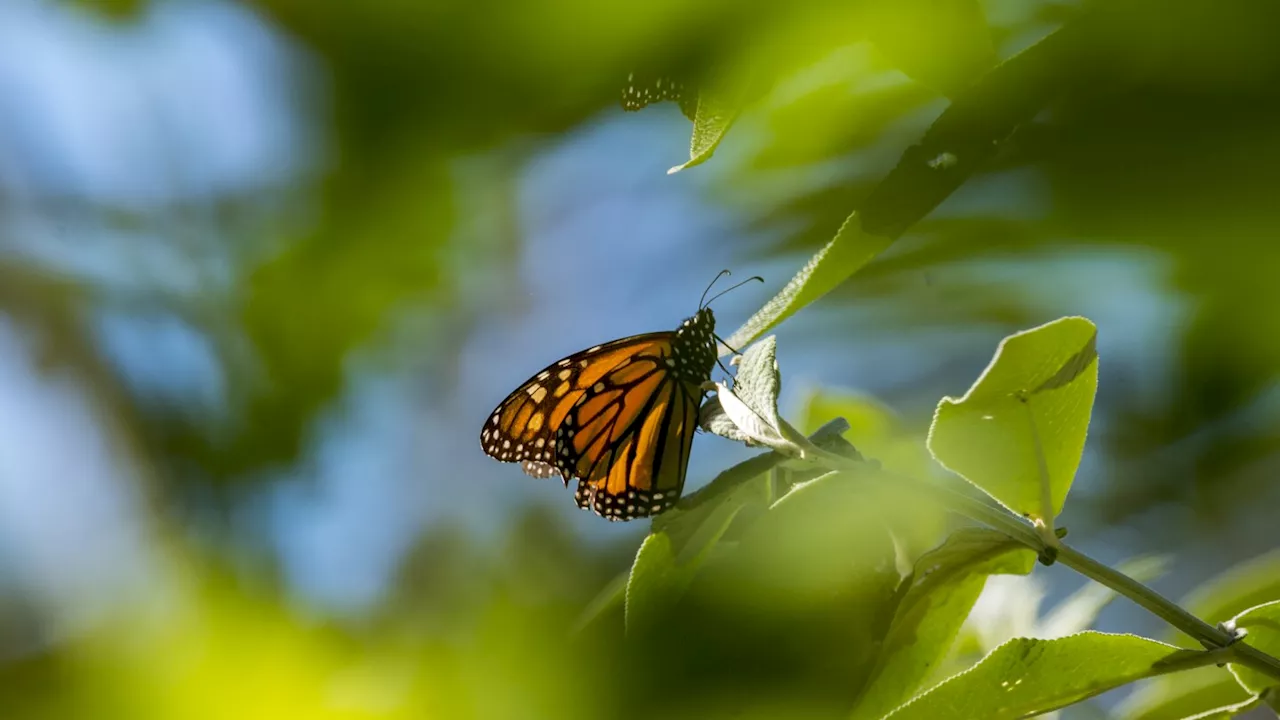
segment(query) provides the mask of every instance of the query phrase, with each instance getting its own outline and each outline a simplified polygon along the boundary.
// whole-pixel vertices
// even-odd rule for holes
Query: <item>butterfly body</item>
[[[717,358],[713,313],[704,307],[674,330],[633,336],[590,348],[549,365],[512,392],[489,417],[480,436],[485,453],[504,462],[520,462],[526,473],[543,478],[559,475],[566,484],[576,478],[575,503],[610,520],[626,520],[658,514],[675,504],[682,490],[703,389]]]

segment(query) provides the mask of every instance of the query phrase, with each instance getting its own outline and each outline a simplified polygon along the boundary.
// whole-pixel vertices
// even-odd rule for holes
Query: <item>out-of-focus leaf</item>
[[[1232,619],[1237,629],[1246,631],[1245,641],[1257,649],[1274,657],[1280,657],[1280,600],[1249,608]],[[1266,675],[1254,669],[1235,663],[1227,665],[1242,686],[1252,694],[1259,695],[1280,685],[1280,680]]]
[[[788,460],[788,456],[774,451],[757,455],[733,466],[719,474],[704,487],[683,497],[673,509],[654,518],[652,524],[655,531],[665,531],[678,536],[678,528],[686,524],[685,517],[696,510],[705,510],[727,494],[735,492],[744,484],[749,483]],[[841,445],[848,445],[839,435],[849,426],[843,419],[836,419],[827,423],[812,434],[809,439],[814,444],[825,449],[833,450]]]
[[[1052,639],[1074,634],[1091,628],[1098,615],[1117,595],[1114,590],[1099,583],[1088,581],[1085,586],[1058,604],[1040,622],[1036,635],[1041,638]],[[1140,582],[1147,583],[1164,574],[1170,565],[1171,557],[1163,555],[1152,555],[1129,559],[1117,565],[1117,570]]]
[[[683,588],[684,579],[676,566],[675,554],[670,539],[665,533],[655,532],[647,536],[640,547],[630,573],[626,588],[626,623],[629,633],[640,627],[647,618],[669,608]]]
[[[935,467],[923,441],[923,433],[905,426],[903,422],[891,409],[872,398],[847,391],[822,390],[810,392],[803,402],[800,416],[804,428],[812,428],[832,417],[843,417],[850,424],[845,436],[864,457],[890,472],[910,477],[923,478]],[[945,512],[925,511],[922,506],[915,523],[895,528],[894,534],[904,573],[908,570],[912,562],[925,552],[937,546],[951,528],[947,525]]]
[[[799,648],[823,658],[823,677],[840,677],[835,685],[812,688],[839,700],[841,707],[850,707],[857,689],[851,682],[865,676],[875,658],[875,643],[883,633],[893,608],[899,577],[891,531],[897,522],[907,522],[908,511],[893,508],[878,491],[872,478],[846,472],[832,472],[793,488],[739,536],[735,549],[708,566],[699,582],[699,594],[735,616],[748,618],[755,632],[771,638],[769,654],[783,657]]]
[[[1180,601],[1180,605],[1207,622],[1216,623],[1225,621],[1252,607],[1280,599],[1280,550],[1274,550],[1250,560],[1237,564],[1194,589]]]
[[[696,574],[700,566],[726,531],[744,505],[741,490],[712,506],[702,521],[687,534],[687,542],[676,548],[667,532],[658,531],[651,533],[642,544],[632,568],[626,589],[626,625],[628,633],[643,631],[664,615],[684,593]]]
[[[621,573],[606,585],[584,608],[574,626],[574,632],[581,632],[598,620],[611,610],[620,606],[625,607],[626,596],[630,575],[630,571]]]
[[[824,295],[853,274],[892,243],[892,238],[868,234],[863,231],[858,213],[851,214],[833,239],[807,262],[781,291],[731,335],[726,344],[733,347],[741,347],[753,341],[802,308]]]
[[[1008,720],[1027,717],[1064,707],[1136,680],[1178,670],[1193,664],[1205,653],[1181,649],[1137,636],[1087,632],[1054,640],[1014,639],[994,651],[971,669],[949,679],[887,716],[888,720],[923,720],[944,717]]]
[[[995,69],[953,103],[930,128],[920,143],[908,149],[890,174],[876,186],[859,211],[848,216],[834,238],[808,262],[784,288],[730,337],[729,344],[736,347],[745,345],[828,292],[864,266],[959,187],[993,155],[1001,142],[1021,123],[1027,121],[1063,89],[1063,77],[1078,67],[1069,60],[1082,49],[1075,46],[1078,34],[1063,29]]]
[[[913,574],[904,580],[899,590],[900,600],[880,650],[879,656],[853,714],[856,719],[876,720],[912,697],[919,685],[948,651],[965,619],[981,592],[988,575],[1009,573],[1025,574],[1030,572],[1036,560],[1034,553],[1001,533],[984,529],[965,529],[955,533],[940,547],[924,555],[916,562]]]
[[[1085,318],[1065,318],[1005,338],[981,377],[962,398],[944,398],[938,405],[928,439],[928,448],[938,461],[1017,513],[1049,522],[1060,512],[1081,458],[1097,385],[1096,326]]]
[[[1115,715],[1122,720],[1179,720],[1219,708],[1231,706],[1249,700],[1250,696],[1225,668],[1211,666],[1150,679],[1142,683],[1115,708]]]
[[[993,47],[982,7],[977,0],[874,0],[868,5],[867,22],[868,36],[886,56],[906,74],[946,95],[953,96],[970,86],[976,78],[996,65],[997,57]]]
[[[865,456],[879,462],[886,470],[921,478],[932,464],[920,435],[903,426],[902,420],[892,409],[873,398],[845,391],[822,390],[808,393],[800,414],[803,426],[807,431],[834,417],[844,417],[850,425],[844,436]]]
[[[99,12],[113,20],[122,21],[131,21],[136,19],[141,11],[145,9],[148,3],[144,0],[76,0],[75,5],[79,5]]]
[[[1256,696],[1240,702],[1224,706],[1186,717],[1182,720],[1229,720],[1258,706],[1262,700],[1262,696]]]
[[[1031,118],[1066,89],[1068,77],[1089,65],[1077,61],[1078,56],[1089,57],[1077,23],[1070,24],[990,71],[970,88],[956,96],[951,105],[934,122],[919,143],[906,150],[893,170],[880,182],[862,204],[862,228],[874,235],[896,238],[931,211],[987,163],[1017,127]]]

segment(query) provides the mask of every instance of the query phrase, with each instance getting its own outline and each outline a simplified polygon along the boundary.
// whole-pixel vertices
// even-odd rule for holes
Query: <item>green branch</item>
[[[1254,647],[1223,629],[1206,623],[1172,601],[1129,576],[1103,564],[1059,541],[1055,547],[1057,561],[1126,597],[1195,639],[1224,661],[1241,664],[1280,680],[1280,660]],[[939,497],[950,510],[1003,533],[1043,556],[1050,547],[1033,526],[1022,518],[1005,509],[957,490],[907,476],[876,470],[877,474],[890,479],[897,485],[907,487]],[[871,468],[867,463],[844,457],[802,441],[796,450],[802,457],[832,470],[865,473]]]

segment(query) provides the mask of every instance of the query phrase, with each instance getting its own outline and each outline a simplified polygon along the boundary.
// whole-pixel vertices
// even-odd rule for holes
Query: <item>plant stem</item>
[[[1148,587],[1124,574],[1103,564],[1065,544],[1060,544],[1056,560],[1127,597],[1183,632],[1189,635],[1208,648],[1221,648],[1230,651],[1230,661],[1244,665],[1280,680],[1280,660],[1238,639],[1220,628],[1210,625]]]
[[[1059,541],[1055,543],[1057,561],[1128,598],[1195,639],[1211,651],[1222,650],[1225,660],[1247,666],[1280,681],[1280,660],[1233,636],[1229,633],[1198,618],[1169,599],[1123,573],[1111,568]],[[878,470],[878,474],[892,479],[896,484],[911,486],[941,497],[951,510],[1008,535],[1038,553],[1044,553],[1049,545],[1032,525],[1010,511],[964,493],[914,478]],[[804,455],[813,462],[835,470],[866,473],[869,469],[867,463],[850,459],[807,443],[801,445]]]
[[[1127,597],[1207,647],[1224,647],[1232,643],[1233,638],[1225,632],[1199,619],[1167,598],[1128,576],[1093,559],[1066,544],[1060,544],[1057,560],[1065,565]]]

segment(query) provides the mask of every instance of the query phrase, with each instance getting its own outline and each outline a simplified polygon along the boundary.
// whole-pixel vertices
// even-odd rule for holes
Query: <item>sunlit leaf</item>
[[[1054,640],[1014,639],[998,648],[971,669],[953,677],[923,694],[888,716],[892,720],[929,720],[942,717],[1012,720],[1058,709],[1136,680],[1178,670],[1194,663],[1203,653],[1179,648],[1136,636],[1087,632]]]
[[[1244,640],[1257,649],[1274,657],[1280,657],[1280,601],[1275,601],[1248,609],[1235,617],[1233,621],[1236,628],[1247,633]],[[1259,695],[1280,685],[1280,680],[1243,665],[1232,663],[1229,668],[1243,687],[1252,694]]]
[[[1060,512],[1075,475],[1084,445],[1097,384],[1096,326],[1085,318],[1064,318],[1004,339],[984,373],[962,398],[944,398],[938,406],[928,440],[928,448],[942,465],[962,476],[1017,513],[1049,521]]]
[[[750,405],[737,395],[733,388],[717,383],[716,399],[721,413],[712,415],[709,429],[731,439],[738,439],[750,445],[765,445],[780,450],[785,450],[789,445],[778,426],[770,422],[766,415]],[[729,420],[733,427],[726,430],[722,423],[723,418]]]
[[[700,419],[705,429],[728,438],[752,444],[759,444],[785,450],[792,445],[787,441],[778,415],[777,402],[781,382],[776,359],[776,341],[772,336],[749,347],[742,355],[732,388],[718,383],[716,397],[703,407]]]
[[[865,690],[853,714],[853,718],[872,720],[883,716],[910,698],[922,682],[947,653],[967,615],[981,592],[989,574],[1026,574],[1033,568],[1036,559],[1034,553],[1001,533],[984,529],[965,529],[955,533],[940,547],[922,556],[916,563],[912,576],[904,580],[899,592],[901,597]]]
[[[851,214],[834,238],[808,261],[781,291],[731,335],[726,344],[733,347],[744,347],[804,307],[826,294],[857,271],[891,244],[892,238],[863,233],[858,213]]]
[[[740,94],[713,89],[707,89],[699,93],[696,113],[693,119],[693,128],[690,140],[690,159],[686,162],[668,169],[668,174],[672,174],[708,161],[740,113],[744,99]]]

